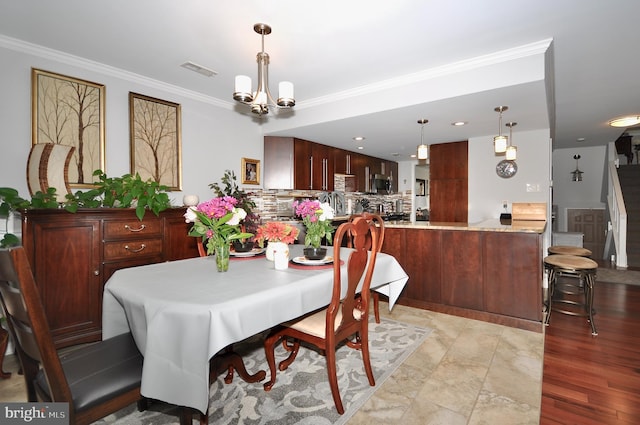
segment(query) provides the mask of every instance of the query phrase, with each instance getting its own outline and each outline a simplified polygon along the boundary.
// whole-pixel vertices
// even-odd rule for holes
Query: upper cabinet
[[[397,191],[397,174],[398,166],[397,162],[383,160],[354,152],[344,150],[297,138],[266,136],[264,140],[264,188],[269,189],[284,189],[334,191],[334,174],[356,175],[357,191],[373,191],[372,181],[375,174],[383,174],[382,170],[388,170],[384,174],[392,177],[392,190]]]
[[[467,222],[468,216],[468,141],[452,142],[454,143],[435,144],[430,146],[430,170],[429,191],[430,221],[435,222]]]

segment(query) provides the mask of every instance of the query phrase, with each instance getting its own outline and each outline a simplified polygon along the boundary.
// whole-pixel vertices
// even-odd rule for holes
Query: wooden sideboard
[[[23,243],[29,259],[54,339],[58,348],[81,343],[99,341],[102,336],[102,296],[104,284],[115,271],[122,268],[194,257],[198,256],[197,238],[187,236],[190,225],[183,220],[184,208],[173,208],[161,212],[158,217],[148,210],[142,221],[138,220],[133,209],[102,208],[80,210],[76,213],[52,209],[36,209],[22,211],[22,233]]]
[[[409,306],[541,332],[542,328],[542,234],[522,232],[412,228],[406,225],[406,228],[386,228],[383,251],[396,257],[409,276],[408,284],[398,302]]]

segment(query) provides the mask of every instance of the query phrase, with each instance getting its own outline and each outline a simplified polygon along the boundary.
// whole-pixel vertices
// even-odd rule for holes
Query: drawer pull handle
[[[128,224],[124,226],[125,228],[126,229],[132,232],[139,232],[145,229],[145,224],[143,224],[138,228],[137,229],[131,228]]]
[[[146,245],[142,243],[139,249],[132,249],[128,246],[130,245],[125,245],[124,249],[130,252],[136,253],[140,252],[146,248]]]

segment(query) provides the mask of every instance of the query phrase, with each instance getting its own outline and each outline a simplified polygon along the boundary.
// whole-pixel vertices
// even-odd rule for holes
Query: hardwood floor
[[[640,286],[597,282],[594,303],[596,311],[595,322],[599,334],[593,338],[586,318],[553,313],[550,324],[545,331],[545,342],[540,425],[568,424],[585,425],[619,424],[628,425],[640,423]]]

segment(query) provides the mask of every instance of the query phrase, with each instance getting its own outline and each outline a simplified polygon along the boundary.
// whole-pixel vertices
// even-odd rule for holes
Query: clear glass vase
[[[215,258],[217,270],[219,272],[224,272],[228,271],[229,266],[230,252],[230,245],[227,243],[220,244],[216,244],[215,249]]]

